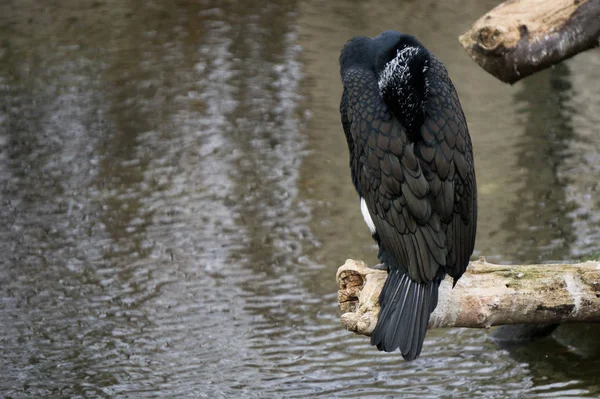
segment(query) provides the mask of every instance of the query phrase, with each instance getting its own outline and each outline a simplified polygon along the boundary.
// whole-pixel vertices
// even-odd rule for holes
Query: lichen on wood
[[[472,262],[453,290],[450,277],[443,281],[440,287],[438,306],[432,314],[429,328],[456,327],[487,328],[495,325],[518,324],[552,324],[582,322],[600,322],[600,262],[592,261],[577,264],[499,265],[489,263],[482,259]],[[364,335],[370,335],[376,324],[379,311],[378,297],[387,276],[387,272],[367,267],[363,262],[349,259],[337,271],[339,307],[342,311],[341,322],[346,329]]]

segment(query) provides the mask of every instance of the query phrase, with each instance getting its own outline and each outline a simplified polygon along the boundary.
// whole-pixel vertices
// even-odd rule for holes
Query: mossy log
[[[488,328],[495,325],[518,324],[554,324],[580,322],[600,322],[600,262],[589,262],[574,264],[506,265],[491,264],[482,259],[472,262],[454,288],[449,276],[440,285],[438,305],[430,319],[429,328],[455,327]],[[346,329],[364,335],[370,335],[376,325],[379,309],[378,298],[388,272],[369,268],[363,262],[348,259],[337,271],[339,305],[342,311],[341,322]]]
[[[470,56],[484,69],[502,81],[511,84],[523,78],[586,50],[600,45],[600,0],[509,0],[502,3],[477,20],[469,30],[459,37],[460,42]]]

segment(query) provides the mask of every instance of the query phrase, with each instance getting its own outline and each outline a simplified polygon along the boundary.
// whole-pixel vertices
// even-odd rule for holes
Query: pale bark
[[[600,45],[600,0],[509,0],[499,5],[477,20],[469,30],[458,38],[470,56],[484,69],[502,81],[511,84],[523,78],[586,50]]]
[[[454,327],[488,328],[495,325],[514,324],[552,324],[582,322],[600,322],[600,262],[589,262],[573,264],[519,265],[498,265],[487,263],[483,258],[472,263],[452,290],[452,280],[448,277],[440,285],[438,306],[431,316],[429,328]],[[368,268],[362,261],[349,260],[337,270],[337,279],[339,287],[338,300],[342,312],[341,321],[345,328],[359,334],[370,335],[376,323],[379,310],[378,297],[387,276],[387,272]]]

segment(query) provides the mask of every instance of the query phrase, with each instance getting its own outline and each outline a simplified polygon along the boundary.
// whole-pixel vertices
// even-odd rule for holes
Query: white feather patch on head
[[[372,235],[376,234],[376,229],[373,221],[371,217],[365,200],[361,196],[360,204],[361,212],[366,223]]]
[[[386,64],[384,70],[380,73],[378,82],[380,91],[381,91],[387,86],[395,81],[402,81],[410,77],[410,72],[408,68],[408,59],[418,53],[419,48],[411,46],[408,46],[399,51],[397,49],[397,56]]]

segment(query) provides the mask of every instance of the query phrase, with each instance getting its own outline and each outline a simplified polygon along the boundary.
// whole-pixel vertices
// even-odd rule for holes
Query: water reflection
[[[519,184],[519,188],[515,190],[514,203],[501,226],[509,235],[507,242],[511,249],[511,256],[518,262],[531,263],[565,259],[569,257],[570,244],[574,241],[572,229],[572,220],[568,214],[565,189],[566,183],[559,178],[558,174],[564,162],[569,144],[575,137],[570,121],[573,110],[568,105],[571,96],[570,73],[568,64],[561,64],[555,67],[524,80],[515,96],[515,102],[521,106],[516,117],[525,129],[515,146],[517,158],[516,168],[507,170]]]
[[[368,347],[368,341],[340,330],[334,279],[335,267],[348,257],[374,260],[375,249],[360,215],[348,174],[347,151],[338,116],[340,90],[337,57],[345,40],[356,34],[376,35],[384,26],[413,32],[445,61],[459,90],[474,139],[482,212],[477,251],[502,262],[558,259],[590,252],[600,227],[596,189],[599,175],[595,127],[593,78],[599,69],[572,62],[511,87],[498,83],[467,58],[455,38],[473,20],[495,4],[474,3],[467,8],[439,2],[258,1],[254,2],[88,1],[57,0],[49,4],[30,1],[10,1],[0,6],[0,252],[0,339],[2,343],[0,390],[7,397],[328,397],[537,397],[554,390],[562,395],[598,396],[591,370],[599,371],[593,357],[582,360],[568,351],[547,362],[541,359],[545,352],[556,354],[563,346],[558,343],[501,351],[482,331],[438,330],[429,333],[422,358],[411,364]],[[586,65],[599,65],[598,54],[586,54]],[[520,242],[534,235],[538,242]]]

